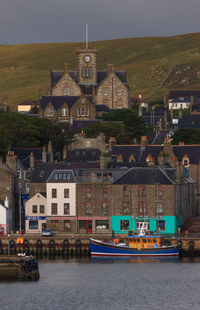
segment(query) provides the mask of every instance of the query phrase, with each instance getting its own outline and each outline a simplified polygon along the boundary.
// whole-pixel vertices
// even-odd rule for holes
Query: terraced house
[[[78,71],[70,71],[67,62],[65,65],[65,71],[51,71],[51,83],[48,96],[43,96],[41,100],[40,109],[40,117],[44,117],[50,119],[61,122],[70,122],[70,119],[81,120],[95,119],[97,112],[105,111],[105,107],[108,109],[129,108],[129,88],[125,71],[114,70],[114,64],[107,64],[107,71],[97,71],[97,49],[79,49],[76,50],[78,58]]]

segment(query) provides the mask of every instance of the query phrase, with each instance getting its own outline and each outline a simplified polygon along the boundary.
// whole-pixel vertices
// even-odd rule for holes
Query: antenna
[[[88,49],[88,24],[86,22],[86,49]]]

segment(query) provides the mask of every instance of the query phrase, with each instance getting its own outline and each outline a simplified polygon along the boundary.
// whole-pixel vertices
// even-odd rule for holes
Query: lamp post
[[[10,256],[10,234],[7,235],[8,239],[8,256]]]
[[[19,231],[21,235],[21,183],[19,182],[18,186],[19,184]]]

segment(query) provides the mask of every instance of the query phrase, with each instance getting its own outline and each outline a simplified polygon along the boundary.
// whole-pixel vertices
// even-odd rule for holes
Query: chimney
[[[47,161],[46,150],[45,146],[43,146],[42,153],[42,162],[45,163]]]
[[[102,170],[107,169],[108,164],[111,160],[111,157],[109,156],[105,156],[103,153],[100,157],[100,169]]]
[[[64,64],[65,69],[65,73],[68,73],[69,69],[69,64],[67,63]]]
[[[180,141],[179,144],[179,146],[184,146],[184,142]]]
[[[66,145],[64,145],[63,150],[63,159],[64,161],[67,157],[67,149]]]
[[[34,169],[35,161],[33,152],[31,152],[30,157],[30,169]]]
[[[114,65],[112,64],[107,64],[107,73],[110,74],[114,72]]]
[[[190,104],[191,106],[194,105],[194,95],[191,95],[190,98]]]
[[[143,136],[141,137],[140,148],[141,150],[145,150],[146,149],[147,141],[147,136]]]
[[[112,151],[113,146],[116,145],[116,141],[115,137],[110,137],[109,140],[108,144],[109,142],[109,151]]]
[[[15,156],[14,151],[8,151],[7,155],[6,156],[6,164],[9,168],[15,172],[17,172],[17,156]]]
[[[48,153],[49,155],[52,151],[52,145],[51,141],[49,141],[48,146]]]
[[[167,111],[164,111],[164,129],[167,129]]]

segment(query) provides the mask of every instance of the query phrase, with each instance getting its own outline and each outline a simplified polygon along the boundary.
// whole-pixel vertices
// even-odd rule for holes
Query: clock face
[[[89,61],[90,63],[91,57],[89,55],[85,55],[87,56],[84,56],[84,61],[88,63]]]

